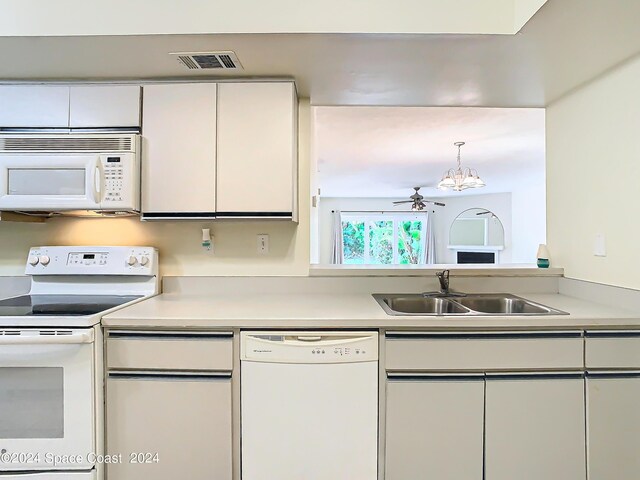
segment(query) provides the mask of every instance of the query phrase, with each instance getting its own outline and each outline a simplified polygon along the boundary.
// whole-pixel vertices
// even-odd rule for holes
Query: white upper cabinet
[[[141,88],[135,85],[7,85],[0,87],[0,127],[11,128],[89,128],[140,127]]]
[[[88,85],[84,86],[70,86],[69,127],[74,128],[128,127],[140,127],[141,86],[136,85]]]
[[[216,213],[216,97],[217,85],[213,83],[196,83],[192,84],[173,84],[149,85],[144,87],[143,124],[142,211],[144,219],[197,218],[212,218]]]
[[[244,82],[240,83],[221,83],[218,87],[217,207],[218,217],[279,217],[297,219],[297,100],[294,83],[290,82]]]
[[[68,127],[69,117],[69,86],[14,85],[0,86],[0,127],[13,128],[45,128]]]

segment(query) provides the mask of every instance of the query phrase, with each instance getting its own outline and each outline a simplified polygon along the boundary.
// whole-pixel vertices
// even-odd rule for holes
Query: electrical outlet
[[[269,250],[269,235],[267,234],[261,234],[257,235],[257,250],[259,254],[268,254]]]
[[[604,234],[596,234],[594,242],[594,256],[605,257],[606,257],[606,245],[605,238]]]

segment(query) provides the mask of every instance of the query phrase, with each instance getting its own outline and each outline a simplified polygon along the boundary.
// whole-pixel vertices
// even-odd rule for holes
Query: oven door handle
[[[93,331],[88,332],[81,332],[69,334],[43,335],[0,335],[0,345],[6,346],[15,345],[54,345],[83,344],[92,343],[94,340]]]

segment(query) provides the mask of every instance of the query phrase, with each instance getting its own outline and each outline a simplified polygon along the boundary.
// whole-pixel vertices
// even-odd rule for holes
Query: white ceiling
[[[317,163],[317,183],[323,197],[402,197],[410,195],[414,186],[422,186],[421,193],[428,197],[448,196],[452,192],[441,192],[435,188],[445,170],[456,166],[457,148],[452,144],[457,141],[467,141],[461,152],[462,164],[476,169],[488,186],[453,195],[511,192],[521,184],[544,184],[545,158],[545,109],[533,109],[418,107],[315,107],[314,112],[314,158]]]
[[[207,72],[188,72],[167,53],[180,51],[235,50],[245,68],[243,72],[229,73],[225,76],[295,77],[301,96],[309,97],[315,105],[388,105],[538,107],[546,104],[608,69],[640,52],[640,29],[637,24],[640,13],[640,0],[549,0],[517,35],[280,34],[166,35],[126,36],[0,37],[0,79],[11,80],[214,78]]]
[[[480,33],[513,34],[544,4],[545,0],[403,0],[352,0],[346,2],[342,0],[236,0],[232,1],[174,0],[0,0],[0,36],[136,35],[147,34],[272,33],[425,33]]]

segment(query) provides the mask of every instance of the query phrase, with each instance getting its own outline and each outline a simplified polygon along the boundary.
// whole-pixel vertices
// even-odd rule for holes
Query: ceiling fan
[[[476,213],[477,216],[482,215],[491,215],[489,216],[493,219],[497,219],[497,217],[493,212],[486,210],[484,211],[483,211]]]
[[[424,197],[419,193],[420,187],[414,187],[415,193],[409,197],[411,200],[397,201],[393,202],[394,206],[402,204],[412,203],[411,207],[412,211],[421,211],[425,209],[427,202],[436,206],[440,206],[444,207],[446,205],[443,203],[428,200],[424,200]]]

